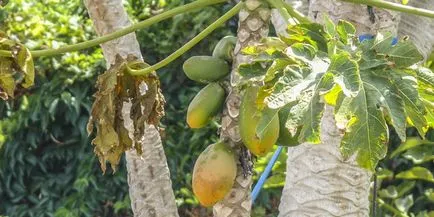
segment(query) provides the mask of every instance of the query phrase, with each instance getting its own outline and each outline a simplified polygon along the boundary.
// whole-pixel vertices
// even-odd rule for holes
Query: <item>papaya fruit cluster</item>
[[[184,62],[183,67],[186,76],[192,80],[207,84],[193,99],[190,103],[188,108],[186,121],[190,128],[201,128],[207,125],[221,110],[225,101],[226,96],[224,88],[219,83],[228,75],[231,69],[231,63],[233,56],[233,52],[236,42],[236,37],[228,36],[220,40],[214,49],[212,56],[193,56]],[[237,171],[237,166],[234,152],[228,144],[221,141],[207,147],[199,156],[194,166],[192,181],[193,192],[203,206],[211,206],[224,198],[229,192],[233,186]],[[259,139],[256,130],[261,120],[261,112],[256,103],[259,87],[252,86],[246,89],[241,100],[239,119],[239,128],[242,141],[247,148],[256,156],[262,156],[269,152],[277,141],[282,142],[290,135],[284,128],[285,123],[278,122],[280,119],[286,122],[286,118],[278,116],[285,115],[287,116],[289,111],[283,111],[273,117],[268,124],[263,130]]]

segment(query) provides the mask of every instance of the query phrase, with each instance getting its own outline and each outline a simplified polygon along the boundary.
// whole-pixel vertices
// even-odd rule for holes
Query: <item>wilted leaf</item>
[[[25,88],[28,88],[33,85],[34,81],[34,74],[35,76],[33,61],[30,51],[23,45],[17,42],[10,40],[4,33],[0,32],[0,49],[8,50],[12,52],[12,57],[0,57],[0,98],[8,99],[8,96],[14,97],[14,92],[18,84]]]
[[[138,154],[141,154],[141,143],[144,133],[145,123],[157,126],[164,112],[163,106],[164,102],[159,85],[159,82],[155,74],[139,77],[135,77],[127,74],[126,69],[127,62],[131,63],[135,61],[135,67],[145,67],[144,63],[133,60],[126,61],[117,55],[116,63],[109,68],[105,73],[99,76],[96,85],[99,90],[95,94],[95,101],[92,107],[91,115],[87,127],[88,134],[92,133],[95,124],[97,128],[96,138],[91,141],[95,146],[94,150],[100,161],[101,168],[105,173],[106,167],[106,161],[108,161],[115,172],[122,154],[134,146]],[[125,126],[125,118],[131,119],[133,125]],[[129,116],[124,116],[125,109],[129,109]]]

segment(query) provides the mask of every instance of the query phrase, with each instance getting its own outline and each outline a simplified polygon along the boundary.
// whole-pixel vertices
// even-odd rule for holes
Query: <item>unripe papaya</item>
[[[257,95],[259,88],[257,87],[250,87],[246,89],[246,90],[241,102],[239,118],[239,125],[240,135],[243,142],[248,149],[254,154],[258,156],[262,156],[271,150],[273,145],[275,144],[278,138],[279,132],[279,119],[277,114],[275,116],[264,130],[262,138],[259,138],[256,133],[256,129],[259,123],[260,119],[260,113],[258,110],[256,103]]]
[[[236,159],[233,151],[228,145],[222,142],[209,145],[199,156],[194,166],[192,181],[193,192],[203,206],[211,206],[223,199],[228,192],[232,189],[237,171]]]
[[[219,80],[224,77],[230,72],[230,68],[228,64],[225,60],[210,56],[193,56],[184,62],[183,67],[184,72],[188,78],[195,81],[203,83],[208,83]]]
[[[295,146],[299,144],[298,139],[299,134],[301,129],[297,129],[296,134],[297,135],[292,136],[288,129],[285,127],[291,107],[289,106],[285,106],[280,110],[278,114],[279,118],[279,123],[280,127],[279,132],[279,136],[277,141],[278,145],[283,146]]]
[[[237,37],[231,36],[225,36],[218,42],[213,51],[213,52],[212,56],[215,57],[226,60],[226,61],[231,62],[233,57],[233,51],[237,41]]]
[[[190,103],[187,112],[187,122],[190,128],[201,128],[205,126],[218,112],[222,108],[223,102],[224,104],[225,93],[224,89],[217,83],[210,83],[201,90],[193,99]]]

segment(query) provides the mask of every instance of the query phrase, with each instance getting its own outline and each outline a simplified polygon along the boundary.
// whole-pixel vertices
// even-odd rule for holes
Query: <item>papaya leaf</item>
[[[361,76],[363,83],[357,96],[353,98],[346,98],[344,104],[343,102],[335,116],[340,116],[342,117],[336,118],[337,122],[348,118],[346,125],[346,130],[340,145],[341,152],[344,158],[348,158],[357,153],[357,162],[362,167],[373,171],[380,159],[384,158],[387,151],[388,133],[388,129],[381,106],[381,94],[376,90],[382,86],[388,86],[383,81],[374,79],[368,73],[362,73]]]
[[[300,143],[307,142],[315,144],[320,144],[320,124],[325,104],[321,100],[321,92],[324,91],[324,92],[328,91],[333,87],[333,83],[334,75],[331,73],[325,73],[321,78],[315,88],[315,93],[310,101],[306,111],[303,118],[303,126],[300,133],[299,139]]]
[[[376,80],[383,85],[374,86],[369,83],[364,83],[367,85],[371,85],[372,89],[375,90],[380,97],[379,100],[379,106],[385,109],[385,113],[388,118],[390,123],[394,128],[401,141],[406,141],[406,113],[403,99],[399,96],[398,92],[389,81],[388,79],[381,77],[376,76],[375,79]]]
[[[427,86],[430,86],[430,88],[434,88],[434,73],[428,68],[423,67],[419,67],[415,70],[417,77],[418,81],[424,82]]]
[[[323,20],[324,26],[324,31],[328,34],[329,38],[333,38],[337,36],[337,34],[336,25],[334,23],[327,14],[324,17],[324,22]]]
[[[353,97],[357,95],[361,85],[360,73],[357,62],[351,59],[351,54],[345,51],[343,51],[338,54],[333,55],[331,58],[331,63],[328,69],[328,72],[335,74],[334,79],[337,84],[341,87],[342,91],[345,95],[349,97]]]
[[[300,95],[300,99],[296,102],[296,104],[290,107],[290,110],[286,120],[285,127],[289,132],[292,137],[296,137],[298,138],[300,133],[300,127],[302,127],[303,123],[304,116],[312,99],[314,95],[315,90],[315,86],[312,86],[309,88]],[[285,106],[290,106],[290,104],[289,104]],[[297,140],[298,143],[298,139]]]
[[[326,53],[328,51],[327,46],[327,42],[325,37],[326,33],[322,25],[314,23],[310,23],[312,24],[308,24],[290,25],[288,27],[288,32],[289,36],[287,37],[281,36],[282,41],[283,41],[290,46],[296,43],[303,43],[310,44],[318,50]]]
[[[409,170],[398,173],[396,176],[397,179],[406,179],[415,180],[413,179],[419,180],[423,180],[428,181],[434,183],[434,181],[433,174],[427,169],[423,167],[414,167]]]
[[[394,76],[394,83],[397,91],[399,95],[404,101],[406,114],[410,125],[415,127],[419,131],[420,136],[424,138],[426,131],[427,122],[425,117],[426,111],[424,106],[419,96],[417,86],[417,82],[415,78],[411,76]]]
[[[395,67],[399,68],[403,68],[408,67],[414,64],[423,60],[423,56],[422,55],[414,44],[409,41],[402,41],[392,46],[393,35],[389,33],[389,34],[385,35],[377,34],[373,48],[377,53],[377,55],[382,56],[392,63],[394,63]]]
[[[314,74],[310,74],[307,78],[303,79],[299,79],[298,75],[294,73],[285,73],[285,75],[279,78],[273,87],[273,91],[270,96],[266,98],[266,103],[269,107],[273,109],[277,109],[297,100],[302,92],[314,84],[315,80]],[[296,70],[292,71],[297,72]],[[291,72],[291,70],[287,71]],[[293,68],[291,69],[297,69]]]
[[[347,45],[351,45],[352,39],[354,38],[356,30],[354,26],[350,23],[347,21],[343,20],[339,20],[337,25],[336,28],[337,34],[339,35],[341,42]]]

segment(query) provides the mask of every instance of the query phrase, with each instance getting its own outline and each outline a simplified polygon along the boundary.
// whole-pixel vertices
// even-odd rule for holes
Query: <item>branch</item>
[[[149,67],[142,69],[137,70],[133,69],[127,65],[127,68],[130,74],[135,75],[145,75],[149,73],[157,70],[165,66],[183,54],[189,50],[207,36],[217,28],[239,12],[244,3],[240,2],[221,17],[213,23],[184,45],[173,53],[161,61]]]
[[[189,12],[193,10],[198,9],[215,4],[226,2],[226,0],[199,0],[192,3],[188,4],[172,9],[150,18],[127,27],[103,36],[87,41],[76,44],[68,45],[61,47],[57,49],[53,49],[39,50],[31,51],[32,57],[50,56],[68,52],[72,52],[96,46],[103,43],[110,41],[136,31],[136,30],[148,27],[163,20],[167,19],[179,14]],[[12,57],[11,52],[6,50],[0,50],[0,56]]]
[[[363,4],[380,8],[388,9],[401,12],[432,18],[434,18],[434,11],[429,10],[400,4],[386,1],[376,0],[341,0],[341,1],[354,3],[359,4]]]

